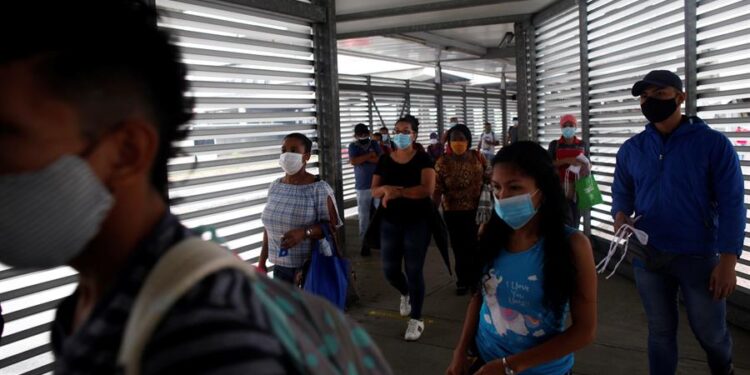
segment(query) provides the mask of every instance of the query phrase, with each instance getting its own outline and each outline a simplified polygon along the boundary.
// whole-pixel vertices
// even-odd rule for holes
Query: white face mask
[[[291,152],[281,153],[279,163],[281,167],[287,175],[293,175],[297,173],[301,170],[304,165],[303,154],[295,153]]]
[[[10,266],[24,268],[43,268],[61,266],[67,264],[84,250],[89,243],[99,232],[114,203],[113,197],[92,170],[85,160],[77,156],[68,155],[62,157],[48,166],[38,171],[13,175],[0,176],[0,247],[0,262]]]
[[[430,139],[429,143],[430,141],[430,145],[431,144],[433,145],[438,144],[438,140],[436,139]]]

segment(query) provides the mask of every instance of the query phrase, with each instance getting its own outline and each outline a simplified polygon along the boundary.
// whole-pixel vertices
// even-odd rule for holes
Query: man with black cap
[[[373,203],[371,188],[372,178],[380,156],[382,155],[382,151],[378,143],[371,140],[369,127],[362,123],[358,123],[354,129],[355,141],[349,145],[349,153],[350,163],[354,166],[355,182],[355,187],[358,207],[359,227],[359,234],[361,239],[363,239],[370,222],[371,210]],[[370,249],[363,243],[361,251],[362,256],[366,256],[370,254]]]
[[[626,224],[646,232],[649,236],[648,243],[635,257],[633,263],[636,282],[648,319],[649,329],[648,347],[650,374],[675,374],[678,360],[677,339],[678,312],[677,293],[681,291],[692,330],[705,351],[712,374],[733,374],[732,357],[732,341],[726,324],[726,299],[736,288],[735,267],[743,247],[746,212],[744,204],[744,184],[738,156],[728,138],[721,133],[712,129],[701,118],[682,115],[680,108],[686,98],[680,77],[669,71],[655,69],[632,87],[632,95],[640,97],[641,111],[649,122],[644,131],[625,142],[618,152],[614,180],[612,213],[615,219],[615,232]]]

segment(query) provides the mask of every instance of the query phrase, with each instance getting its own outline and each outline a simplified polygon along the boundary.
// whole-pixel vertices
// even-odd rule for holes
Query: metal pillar
[[[435,101],[437,112],[437,125],[438,133],[441,137],[445,130],[444,119],[443,97],[442,90],[442,72],[440,62],[435,67],[435,77],[434,81],[435,85]]]
[[[587,1],[579,1],[579,24],[580,72],[581,94],[581,103],[580,107],[581,113],[581,123],[582,139],[586,148],[586,152],[590,155],[590,138],[591,138],[589,117],[590,115],[589,74],[588,47],[588,41],[587,18],[588,12]],[[591,211],[583,211],[584,225],[584,232],[587,236],[591,236]]]
[[[405,113],[407,114],[411,113],[410,92],[411,92],[410,81],[411,80],[406,80],[406,89],[407,91],[405,95]]]
[[[529,58],[527,67],[529,71],[529,81],[527,81],[528,86],[530,109],[530,122],[529,120],[530,131],[529,135],[531,140],[535,142],[539,141],[538,132],[538,116],[537,99],[538,99],[536,91],[537,83],[536,54],[535,43],[535,28],[530,21],[525,22],[526,29],[528,54]]]
[[[463,124],[467,126],[468,126],[468,111],[467,94],[467,90],[466,85],[462,85],[462,92],[463,98],[462,96],[463,116]]]
[[[506,75],[504,71],[501,74],[501,96],[500,98],[501,102],[502,124],[502,142],[503,146],[507,145],[508,133],[508,125],[507,102],[507,86]]]
[[[373,99],[371,87],[371,77],[367,75],[366,80],[367,87],[366,91],[368,102],[368,120],[369,126],[371,133],[375,133],[373,118]]]
[[[319,153],[321,177],[334,189],[339,217],[344,218],[343,206],[343,183],[341,155],[341,133],[339,117],[339,103],[335,8],[335,0],[312,0],[313,5],[322,6],[326,11],[326,21],[313,24],[315,74]],[[344,232],[345,226],[341,226],[339,237],[342,249],[347,249],[343,242],[346,237]]]
[[[527,65],[528,61],[527,56],[527,39],[525,34],[526,30],[522,23],[515,23],[514,28],[516,39],[516,64],[517,86],[518,129],[519,139],[526,141],[529,127],[529,109],[528,86]]]
[[[685,107],[685,111],[686,115],[691,116],[697,115],[697,2],[694,0],[685,0],[685,79],[685,90],[687,95]]]
[[[489,117],[489,111],[488,94],[488,90],[485,86],[484,89],[484,103],[483,101],[484,107],[484,122],[490,122]]]

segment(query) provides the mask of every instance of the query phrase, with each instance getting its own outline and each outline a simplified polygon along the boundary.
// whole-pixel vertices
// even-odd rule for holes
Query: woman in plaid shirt
[[[299,282],[297,278],[305,261],[309,258],[312,248],[312,243],[324,237],[321,225],[333,225],[335,229],[342,225],[335,205],[333,189],[325,182],[306,171],[305,167],[311,156],[312,141],[301,133],[292,133],[285,137],[281,148],[280,165],[287,175],[271,183],[268,194],[268,201],[261,218],[265,229],[259,267],[265,272],[267,259],[274,264],[274,277],[295,284]]]

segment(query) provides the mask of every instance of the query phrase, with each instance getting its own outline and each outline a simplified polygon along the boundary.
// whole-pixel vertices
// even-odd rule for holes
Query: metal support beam
[[[366,77],[367,88],[366,92],[368,100],[368,123],[371,133],[375,133],[373,118],[373,98],[372,94],[371,89],[372,84],[370,75]]]
[[[506,75],[503,71],[501,81],[501,96],[500,98],[501,102],[502,124],[502,142],[503,146],[507,145],[508,133],[508,125],[507,102],[507,84]]]
[[[411,89],[410,80],[406,80],[406,86],[407,92],[405,95],[405,105],[406,111],[405,113],[409,114],[411,109],[411,101],[410,103]]]
[[[387,28],[347,32],[337,34],[338,39],[346,39],[376,36],[383,36],[399,34],[426,31],[469,27],[502,24],[520,22],[530,19],[530,15],[526,14],[512,15],[451,21],[423,24]]]
[[[591,136],[590,129],[590,96],[589,92],[590,88],[589,79],[588,38],[587,20],[588,12],[588,5],[587,1],[580,1],[578,5],[579,21],[579,32],[580,84],[581,90],[580,95],[581,103],[580,107],[581,117],[580,121],[583,141],[586,149],[586,153],[590,155],[590,140]],[[587,236],[591,236],[591,214],[590,210],[583,211],[584,228],[584,232]]]
[[[516,38],[516,66],[517,88],[518,128],[517,130],[520,140],[525,140],[528,138],[529,120],[528,80],[527,71],[527,40],[524,25],[519,22],[514,25]]]
[[[345,14],[337,15],[336,22],[344,22],[387,17],[429,12],[458,9],[465,8],[488,5],[492,5],[510,2],[519,2],[519,0],[450,0],[444,1],[399,7],[367,11]]]
[[[551,18],[559,15],[565,11],[576,6],[580,1],[574,0],[558,0],[539,11],[533,15],[532,20],[532,26],[537,27],[547,20]]]
[[[272,1],[264,0],[221,0],[221,2],[245,7],[249,7],[262,11],[289,16],[303,20],[311,21],[315,23],[324,23],[327,19],[326,8],[319,5],[321,1],[315,1],[311,4],[295,0],[276,0]]]
[[[468,126],[468,114],[467,93],[467,89],[466,85],[462,85],[462,97],[463,117],[463,124]]]
[[[435,102],[437,110],[437,127],[439,136],[442,136],[445,130],[444,117],[443,99],[442,88],[442,71],[440,63],[435,65],[435,77],[434,79],[436,92],[435,95]]]
[[[327,12],[327,22],[313,24],[313,33],[314,51],[318,141],[321,177],[334,189],[339,217],[344,218],[343,185],[341,145],[341,133],[339,117],[339,99],[336,32],[335,15],[335,0],[313,0],[313,5],[323,7]],[[345,226],[341,226],[339,234],[341,248],[345,251],[346,247],[343,243]]]
[[[685,0],[685,78],[685,90],[687,95],[685,111],[688,116],[693,116],[697,115],[697,5],[695,0]]]
[[[478,56],[483,56],[487,54],[488,49],[484,47],[446,37],[428,32],[417,32],[405,34],[405,39],[427,45],[433,47],[435,47],[451,51],[458,51]]]
[[[468,61],[485,60],[510,59],[515,57],[515,46],[508,47],[498,47],[486,48],[486,53],[480,56],[472,58],[472,57],[463,58],[447,59],[442,59],[439,61],[446,62],[453,62]]]
[[[528,80],[530,111],[531,117],[529,123],[531,130],[530,136],[532,141],[538,142],[538,115],[537,78],[536,58],[535,37],[535,29],[531,22],[525,22],[527,39],[528,56],[529,55],[528,61],[529,81]]]
[[[484,93],[484,97],[483,102],[484,112],[483,121],[486,123],[490,122],[489,119],[489,110],[488,95],[488,91],[487,86],[483,88]]]

